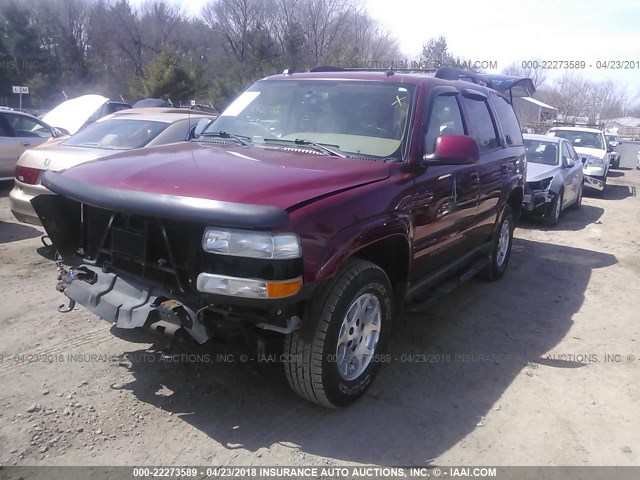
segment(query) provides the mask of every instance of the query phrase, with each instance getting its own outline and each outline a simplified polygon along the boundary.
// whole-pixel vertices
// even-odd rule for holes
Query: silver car
[[[73,136],[55,140],[48,144],[26,151],[19,160],[15,170],[15,185],[9,196],[10,207],[14,216],[21,222],[39,225],[40,221],[30,202],[35,196],[50,192],[39,182],[40,175],[45,170],[61,171],[79,164],[127,150],[150,147],[188,140],[194,137],[197,124],[202,119],[214,120],[215,114],[179,109],[148,108],[146,109],[127,109],[105,117],[88,126]]]
[[[547,224],[556,225],[563,210],[571,206],[577,208],[581,207],[584,182],[583,164],[570,142],[562,138],[539,135],[525,134],[524,139],[527,161],[527,170],[525,190],[523,201],[525,211],[533,216],[544,219]]]
[[[10,180],[14,178],[14,174],[17,161],[25,150],[43,143],[52,138],[62,135],[60,131],[31,115],[21,112],[2,109],[0,112],[0,180]]]

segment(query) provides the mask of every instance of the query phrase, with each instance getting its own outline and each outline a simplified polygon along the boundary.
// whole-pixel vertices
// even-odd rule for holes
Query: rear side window
[[[13,137],[13,134],[12,129],[10,124],[5,117],[5,116],[0,114],[0,137]]]
[[[508,100],[496,95],[492,97],[495,108],[504,132],[507,145],[523,145],[523,139],[520,125],[511,105],[506,101]]]
[[[451,95],[439,95],[434,100],[425,137],[425,153],[431,154],[435,149],[435,143],[438,137],[449,135],[465,135],[463,122],[458,103],[455,96]]]
[[[470,128],[472,136],[476,139],[481,152],[497,148],[499,144],[495,126],[488,107],[487,101],[473,98],[464,97],[463,101],[465,105],[468,118],[468,124]]]

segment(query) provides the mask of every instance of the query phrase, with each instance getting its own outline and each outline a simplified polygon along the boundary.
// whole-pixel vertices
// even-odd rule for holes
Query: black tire
[[[579,189],[578,197],[572,206],[572,208],[577,210],[581,208],[583,196],[584,186],[584,181],[583,181],[580,186],[580,191]]]
[[[507,204],[495,234],[492,244],[490,258],[490,263],[484,269],[479,272],[478,277],[484,280],[493,281],[499,279],[506,271],[510,257],[513,241],[513,234],[515,226],[511,207]],[[508,243],[505,254],[502,256],[498,254],[501,249],[501,236],[505,223],[507,224],[508,234]]]
[[[564,195],[564,191],[562,187],[558,194],[551,203],[549,207],[549,211],[545,217],[545,223],[549,226],[556,226],[560,218],[562,211],[562,206]]]
[[[386,359],[385,353],[392,325],[393,305],[393,294],[391,285],[385,272],[378,266],[370,262],[357,259],[350,259],[327,285],[318,293],[305,313],[313,323],[310,330],[298,330],[286,336],[284,346],[286,377],[293,390],[304,399],[324,407],[335,408],[346,406],[358,399],[370,386],[381,365]],[[373,349],[374,355],[364,370],[354,379],[345,379],[338,369],[338,343],[342,325],[350,308],[356,300],[365,297],[371,299],[370,295],[376,298],[380,309],[377,345]],[[359,345],[362,339],[352,344]],[[355,321],[360,317],[353,317],[351,321]]]

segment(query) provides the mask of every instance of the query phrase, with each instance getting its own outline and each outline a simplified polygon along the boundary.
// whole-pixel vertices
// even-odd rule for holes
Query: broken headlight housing
[[[542,180],[533,182],[527,182],[527,189],[531,191],[544,191],[548,190],[553,179],[553,177],[549,177]]]

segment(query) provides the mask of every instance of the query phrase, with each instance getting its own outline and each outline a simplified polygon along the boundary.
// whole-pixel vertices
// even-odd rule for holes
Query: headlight
[[[221,230],[213,228],[206,228],[203,237],[203,249],[208,252],[226,255],[243,257],[273,259],[289,259],[301,257],[301,246],[298,236],[294,234],[277,234],[240,230]]]
[[[586,166],[602,167],[604,164],[604,160],[599,158],[593,158],[593,157],[588,159],[585,165]]]
[[[527,182],[527,186],[530,190],[535,191],[544,191],[548,190],[551,183],[553,179],[553,177],[549,177],[544,179],[540,181],[532,182]]]

